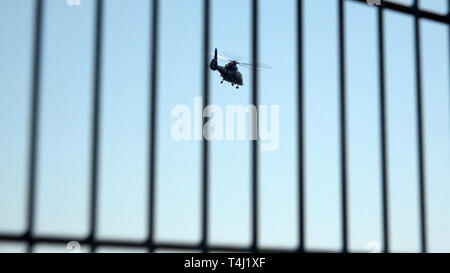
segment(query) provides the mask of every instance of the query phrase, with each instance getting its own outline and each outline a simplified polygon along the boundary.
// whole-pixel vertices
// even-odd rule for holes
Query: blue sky
[[[68,6],[64,0],[46,0],[45,10],[41,112],[36,233],[85,236],[88,228],[89,166],[93,32],[95,0],[82,0],[81,6]],[[105,0],[100,177],[99,238],[145,239],[147,231],[147,147],[150,4],[148,0],[136,0],[125,3],[120,0]],[[194,97],[202,94],[202,0],[165,0],[160,3],[160,31],[158,85],[157,184],[156,240],[196,242],[200,239],[201,184],[201,142],[176,142],[169,136],[173,120],[169,112],[175,105],[184,104],[193,107]],[[305,53],[306,247],[313,249],[340,250],[340,210],[337,0],[305,0]],[[298,244],[297,231],[296,48],[295,1],[260,0],[260,60],[275,69],[260,73],[260,104],[280,105],[280,144],[277,152],[260,152],[260,246],[294,247]],[[348,105],[349,207],[350,249],[364,252],[368,243],[381,241],[381,202],[376,8],[347,0],[346,8]],[[0,0],[0,206],[0,231],[19,233],[25,229],[26,180],[33,4],[31,0]],[[391,243],[393,251],[419,251],[417,153],[413,18],[386,10],[386,53]],[[449,37],[448,26],[422,20],[423,74],[429,245],[431,251],[450,252],[450,135]],[[250,141],[211,142],[210,243],[248,245],[251,237],[251,205]],[[211,46],[247,61],[251,61],[251,0],[213,0],[212,5]],[[211,103],[222,106],[251,103],[251,71],[241,68],[245,85],[238,91],[227,84],[219,85],[219,74],[211,72]],[[422,8],[446,13],[446,0],[422,0]],[[0,243],[0,251],[21,251],[23,245]],[[42,244],[37,251],[66,251],[61,247],[55,249]]]

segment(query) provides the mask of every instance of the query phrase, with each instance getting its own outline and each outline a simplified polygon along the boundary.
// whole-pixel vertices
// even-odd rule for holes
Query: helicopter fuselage
[[[221,75],[223,79],[221,83],[224,81],[230,82],[234,87],[235,84],[237,89],[238,87],[243,85],[243,79],[242,75],[239,71],[237,66],[237,62],[233,61],[229,62],[228,64],[224,66],[220,66],[218,63],[217,58],[217,50],[216,48],[214,58],[211,62],[210,65],[210,69],[214,71],[218,71]]]
[[[238,71],[237,67],[232,68],[232,67],[217,66],[216,70],[219,72],[224,80],[233,84],[235,84],[241,86],[243,85],[243,79],[242,74]]]

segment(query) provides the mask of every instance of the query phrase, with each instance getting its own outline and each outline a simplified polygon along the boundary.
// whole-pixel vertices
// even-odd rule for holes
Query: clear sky
[[[81,0],[81,6],[68,6],[65,0],[46,0],[43,44],[41,116],[37,193],[36,234],[85,236],[88,230],[90,134],[95,0]],[[149,43],[151,6],[148,0],[105,0],[99,206],[99,238],[145,239],[147,232],[147,199]],[[156,241],[199,242],[201,226],[201,141],[176,142],[169,135],[174,120],[170,114],[172,108],[180,103],[193,107],[194,97],[202,94],[202,0],[162,0],[160,4],[160,25],[158,91]],[[337,0],[304,0],[305,21],[306,247],[312,249],[340,250],[339,83],[338,79]],[[260,104],[280,105],[280,145],[276,152],[260,152],[260,246],[294,247],[298,244],[297,229],[297,207],[296,32],[295,1],[260,0],[260,61],[275,68],[260,73]],[[346,7],[347,56],[349,209],[350,248],[354,251],[367,251],[368,243],[381,241],[381,202],[379,98],[376,8],[347,0]],[[0,232],[21,233],[25,228],[28,126],[30,95],[31,50],[34,0],[0,0]],[[413,18],[386,10],[386,53],[391,247],[393,251],[419,251],[419,220]],[[421,24],[422,31],[428,230],[430,251],[450,252],[450,135],[449,29],[445,25],[424,20]],[[213,141],[210,147],[210,243],[248,245],[251,239],[251,149],[249,141]],[[251,0],[212,0],[211,50],[217,47],[221,53],[239,57],[243,61],[251,62]],[[237,90],[226,84],[220,85],[218,72],[210,72],[211,103],[223,106],[251,103],[251,71],[241,67],[245,85]],[[422,0],[421,7],[443,13],[447,11],[447,0]],[[0,251],[20,251],[24,245],[0,243]],[[65,251],[63,247],[55,248],[39,245],[37,251]]]

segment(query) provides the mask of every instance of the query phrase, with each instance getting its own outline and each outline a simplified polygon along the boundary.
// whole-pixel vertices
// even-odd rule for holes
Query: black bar
[[[203,158],[202,177],[202,231],[201,248],[203,252],[208,252],[208,208],[209,210],[208,198],[209,186],[208,188],[209,174],[208,153],[209,149],[208,141],[203,137],[202,144],[202,154]],[[203,110],[209,105],[209,69],[208,65],[209,57],[210,29],[210,0],[204,0],[204,23],[203,30],[204,34],[203,39],[203,54],[202,58],[203,67],[202,65],[204,82],[203,85]],[[204,125],[207,121],[207,117],[203,119]]]
[[[347,155],[346,116],[346,90],[345,45],[345,17],[344,10],[345,0],[339,0],[339,39],[339,60],[340,64],[339,68],[340,78],[340,119],[341,127],[340,131],[341,135],[341,146],[340,144],[341,152],[341,193],[342,225],[341,229],[342,235],[342,252],[348,252],[348,232],[347,221],[348,223],[347,214]]]
[[[415,16],[415,21],[414,25],[415,31],[415,49],[416,73],[417,109],[417,117],[418,151],[418,155],[419,183],[420,217],[420,224],[421,236],[420,240],[421,244],[421,250],[423,253],[427,253],[426,220],[426,209],[425,186],[425,181],[424,142],[423,118],[422,95],[422,83],[421,60],[421,51],[420,20],[418,16]],[[418,11],[419,7],[419,1],[415,0],[414,4],[414,8]]]
[[[438,22],[449,24],[450,20],[447,16],[432,12],[424,10],[416,10],[413,6],[409,6],[389,1],[382,1],[383,3],[383,8],[395,11],[406,14],[417,16],[420,18],[425,18],[433,21]],[[359,2],[365,4],[367,4],[367,0],[348,0],[350,1],[354,1]]]
[[[71,241],[76,241],[83,245],[91,245],[90,238],[58,236],[37,236],[30,239],[36,243],[40,243],[58,245],[65,245]],[[141,248],[148,247],[148,240],[141,241],[129,240],[101,239],[97,239],[95,242],[97,247],[101,246],[116,247]],[[176,242],[160,242],[152,244],[153,251],[157,249],[186,250],[201,250],[200,244],[195,244]],[[251,248],[234,245],[223,245],[217,244],[217,245],[208,245],[208,251],[239,252],[252,252]],[[27,241],[29,239],[24,235],[0,234],[0,241],[19,242]],[[290,253],[295,252],[296,249],[284,248],[258,248],[258,252],[273,252]],[[332,251],[321,249],[314,249],[307,251],[310,253],[323,253],[332,252]]]
[[[91,163],[91,187],[90,225],[88,241],[91,246],[91,252],[95,252],[97,247],[95,239],[96,237],[97,227],[98,193],[98,176],[99,156],[100,142],[101,108],[101,80],[102,44],[103,0],[97,0],[96,13],[95,50],[93,91],[94,93],[93,99],[92,132]]]
[[[305,222],[304,178],[304,114],[304,104],[303,97],[304,93],[303,70],[303,0],[297,0],[297,42],[298,50],[297,54],[298,84],[298,151],[298,162],[299,196],[299,206],[298,210],[299,224],[299,252],[305,252]]]
[[[34,243],[32,239],[32,235],[34,230],[35,216],[35,205],[37,169],[39,134],[40,95],[41,59],[42,36],[43,22],[43,0],[37,0],[36,3],[35,18],[34,41],[33,63],[32,80],[32,92],[30,124],[29,154],[28,165],[29,170],[28,175],[28,185],[27,228],[24,239],[28,241],[27,252],[32,252]]]
[[[258,137],[258,133],[256,130],[255,135],[257,136],[255,140],[252,140],[252,229],[251,252],[258,252]],[[253,87],[252,98],[252,104],[256,107],[258,107],[258,72],[256,66],[258,62],[258,0],[252,0],[252,56],[254,68],[253,67],[252,80]],[[257,113],[255,117],[255,124],[257,129],[259,128],[259,118]]]
[[[387,145],[387,136],[388,138],[386,119],[386,100],[385,77],[385,61],[384,38],[384,19],[382,6],[380,6],[378,10],[378,29],[379,63],[379,70],[380,106],[381,152],[381,168],[382,190],[382,212],[383,218],[382,222],[383,238],[383,253],[389,253],[389,232],[388,197],[389,199],[388,190],[388,168]]]
[[[63,268],[69,264],[73,271],[79,272],[87,269],[85,265],[100,264],[104,271],[115,271],[126,272],[143,268],[164,268],[164,272],[282,272],[302,272],[307,268],[314,268],[318,265],[326,272],[340,268],[359,269],[358,263],[369,264],[373,271],[379,272],[385,269],[387,264],[401,264],[405,271],[417,269],[421,264],[427,263],[438,265],[445,265],[444,255],[384,255],[358,254],[344,256],[340,254],[310,255],[300,255],[296,253],[287,254],[269,253],[217,253],[211,254],[173,253],[166,255],[151,255],[139,254],[121,255],[104,253],[95,255],[31,255],[3,254],[4,261],[2,265],[14,266],[20,270],[27,270],[30,263],[35,267],[42,267]],[[217,261],[217,267],[206,265],[199,269],[185,264],[193,259],[200,261]],[[231,265],[230,258],[234,259],[234,266]],[[163,270],[148,270],[152,272],[160,272]],[[238,264],[244,260],[246,265]]]
[[[151,112],[149,128],[150,132],[149,159],[149,209],[148,213],[149,221],[148,240],[147,245],[149,252],[153,252],[155,248],[154,242],[155,230],[155,214],[156,210],[155,206],[156,174],[156,145],[157,111],[157,81],[158,73],[157,75],[158,59],[158,8],[159,0],[153,0],[152,11],[152,17],[151,22],[152,26],[151,45],[151,66],[150,91],[151,93],[150,98]]]

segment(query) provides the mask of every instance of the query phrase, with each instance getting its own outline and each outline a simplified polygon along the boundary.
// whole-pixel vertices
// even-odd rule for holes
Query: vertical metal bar
[[[389,253],[389,231],[388,198],[389,198],[388,191],[388,169],[387,146],[387,139],[386,108],[385,69],[384,33],[384,20],[382,3],[378,10],[378,29],[379,63],[379,82],[380,94],[379,98],[380,110],[381,148],[381,162],[382,196],[382,215],[383,219],[382,223],[383,237],[383,253]]]
[[[421,250],[423,253],[427,253],[426,220],[425,176],[424,147],[424,141],[423,118],[422,95],[422,83],[421,60],[421,42],[420,29],[419,8],[419,0],[415,0],[414,4],[415,14],[415,50],[416,72],[416,79],[417,87],[416,85],[417,97],[416,101],[417,105],[417,123],[418,145],[418,155],[419,183],[420,217],[421,241]]]
[[[103,5],[103,0],[97,0],[96,13],[95,47],[94,66],[93,97],[92,133],[91,160],[91,195],[90,200],[91,204],[90,209],[90,231],[88,240],[91,246],[91,252],[95,252],[97,247],[95,240],[96,237],[97,225],[98,195],[98,176],[99,156],[100,142],[101,108],[101,81],[102,43]]]
[[[304,117],[304,105],[303,101],[304,95],[303,68],[303,0],[297,0],[297,42],[298,50],[297,54],[298,84],[298,145],[298,173],[299,185],[298,189],[299,201],[298,213],[299,221],[299,252],[304,252],[305,250],[305,211],[304,188]]]
[[[346,147],[347,143],[346,128],[346,89],[345,44],[345,27],[344,0],[339,0],[339,39],[339,60],[340,64],[339,68],[340,78],[340,119],[341,127],[340,131],[341,135],[341,143],[340,147],[341,151],[341,198],[342,220],[341,218],[342,225],[341,229],[342,235],[342,250],[344,253],[348,252],[348,248],[347,205],[347,160]]]
[[[252,231],[251,252],[258,252],[258,132],[256,131],[256,139],[252,141]],[[253,65],[257,66],[258,62],[258,0],[252,0],[252,53]],[[252,82],[253,86],[252,97],[252,104],[256,107],[258,107],[258,72],[255,66],[253,69]],[[258,114],[254,117],[255,119],[256,130],[257,129],[259,128],[259,119]]]
[[[33,59],[32,84],[32,94],[31,103],[30,130],[28,168],[29,168],[28,175],[28,184],[27,225],[25,236],[28,241],[27,252],[32,252],[34,244],[32,236],[34,230],[35,216],[36,179],[37,175],[39,132],[40,102],[41,54],[42,40],[43,18],[43,0],[37,0],[35,3],[35,19]]]
[[[209,202],[208,198],[209,186],[208,182],[209,180],[209,172],[208,155],[209,149],[208,141],[203,137],[202,144],[202,154],[203,158],[202,177],[202,231],[201,248],[203,252],[208,252],[208,222]],[[204,0],[204,4],[203,41],[203,54],[202,59],[203,67],[202,65],[203,73],[203,110],[209,105],[209,66],[208,68],[209,55],[208,50],[209,52],[210,34],[210,0]],[[203,119],[204,125],[207,121],[207,117]]]
[[[148,209],[149,216],[148,243],[147,243],[149,252],[154,252],[155,225],[156,201],[155,203],[156,177],[156,145],[157,111],[157,81],[158,73],[157,75],[158,57],[158,8],[159,0],[153,0],[152,11],[152,17],[151,22],[152,26],[151,45],[151,66],[150,91],[151,93],[150,98],[151,112],[149,128],[150,132],[150,139],[149,152],[150,156],[149,161],[149,211]]]
[[[450,69],[450,0],[448,0],[447,3],[447,15],[446,15],[448,31],[448,42],[449,55],[448,64]],[[450,99],[449,101],[449,111],[450,109]],[[450,91],[449,93],[449,98],[450,96]],[[449,79],[450,81],[450,76]]]

